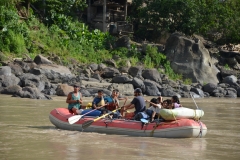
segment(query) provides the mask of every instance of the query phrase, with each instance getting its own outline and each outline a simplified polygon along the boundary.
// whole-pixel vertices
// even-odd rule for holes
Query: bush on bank
[[[2,62],[5,58],[14,57],[23,57],[24,54],[28,54],[32,59],[38,54],[42,54],[46,56],[56,55],[60,57],[64,65],[68,65],[71,61],[73,59],[82,64],[96,63],[100,63],[108,59],[112,58],[113,55],[118,55],[122,58],[117,63],[118,66],[123,66],[129,57],[132,65],[143,64],[145,68],[156,68],[162,71],[161,68],[164,68],[164,73],[173,79],[182,79],[181,75],[175,74],[171,68],[169,61],[167,61],[166,56],[161,53],[157,52],[157,48],[148,46],[145,53],[141,53],[137,50],[135,45],[131,45],[130,49],[124,48],[109,49],[114,43],[116,38],[108,34],[110,33],[103,33],[98,30],[92,30],[84,23],[77,20],[72,11],[76,11],[77,5],[83,8],[86,7],[81,2],[81,0],[73,2],[69,0],[63,3],[61,0],[49,0],[45,7],[45,14],[42,18],[37,12],[37,10],[32,10],[28,4],[37,4],[41,2],[38,0],[27,1],[9,0],[3,0],[0,4],[0,13],[1,17],[0,22],[0,49],[2,53],[0,57]],[[185,81],[189,84],[189,79]],[[74,10],[70,10],[72,6]]]

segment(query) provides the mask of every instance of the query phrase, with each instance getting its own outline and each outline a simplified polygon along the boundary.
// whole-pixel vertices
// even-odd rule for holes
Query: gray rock
[[[194,41],[185,37],[184,35],[177,33],[173,33],[168,39],[166,45],[165,51],[167,58],[170,62],[170,64],[172,68],[176,73],[181,74],[185,77],[191,79],[193,83],[194,82],[200,82],[201,84],[206,83],[212,83],[216,84],[219,82],[216,76],[219,72],[219,71],[213,63],[212,63],[210,55],[208,51],[204,46],[202,42],[200,41],[197,43]]]
[[[183,87],[182,87],[185,92],[189,92],[191,90],[191,86],[189,85],[183,85]]]
[[[144,81],[145,89],[144,94],[148,95],[149,96],[156,96],[161,95],[161,94],[156,86],[153,82],[149,81]]]
[[[15,95],[20,97],[23,98],[39,99],[51,99],[51,97],[45,95],[40,92],[37,88],[27,87],[23,87],[21,91],[18,91]]]
[[[98,70],[101,71],[108,66],[104,65],[106,64],[101,63],[98,65]]]
[[[181,97],[181,95],[180,95],[172,90],[173,89],[166,88],[162,88],[161,91],[161,95],[164,97],[171,97],[177,95],[175,96]]]
[[[162,82],[159,72],[155,69],[146,69],[145,71],[144,69],[142,75],[144,79],[149,79],[158,83],[162,83]]]
[[[212,93],[211,95],[215,97],[224,97],[226,95],[227,91],[224,89],[220,87],[217,87]]]
[[[86,89],[81,88],[80,92],[81,92],[83,97],[91,97],[91,96],[90,92]]]
[[[52,62],[45,57],[41,55],[37,55],[34,59],[34,62],[37,64],[52,64]]]
[[[204,97],[204,93],[201,89],[195,88],[191,88],[191,90],[190,91],[195,93],[198,94],[202,99]]]
[[[140,79],[136,77],[134,77],[132,81],[132,86],[133,84],[134,88],[140,88],[144,93],[145,91],[145,87],[144,82]]]
[[[225,97],[236,98],[237,96],[237,91],[233,88],[227,88],[226,90],[227,92]]]
[[[34,86],[38,88],[40,92],[41,91],[44,90],[45,86],[45,82],[41,81],[39,76],[37,76],[33,74],[28,73],[24,73],[24,74],[20,76],[21,82],[23,87],[29,86],[34,87]]]
[[[237,91],[237,96],[240,97],[240,88],[238,88]]]
[[[135,67],[130,67],[128,71],[128,75],[129,74],[133,77],[139,77],[137,76],[141,77],[142,75],[142,69],[143,71],[142,66],[133,66]]]
[[[133,80],[129,79],[126,75],[121,75],[113,77],[112,82],[115,83],[129,83]]]
[[[23,74],[23,71],[20,65],[16,63],[12,62],[7,65],[11,68],[12,75],[13,74],[17,76],[17,77]]]
[[[8,76],[10,75],[1,75],[0,78],[1,86],[3,87],[7,87],[15,85],[21,85],[21,82],[19,78],[14,75]]]
[[[223,83],[226,83],[232,85],[232,84],[236,84],[237,80],[237,79],[238,78],[233,75],[229,76],[228,76],[223,79]]]
[[[11,70],[12,69],[8,66],[1,66],[0,69],[0,76],[3,75],[7,76],[11,76],[12,75]]]
[[[120,75],[120,72],[115,68],[108,67],[104,69],[102,75],[103,78],[112,78],[118,75]]]
[[[3,94],[11,94],[12,95],[17,93],[17,92],[22,90],[22,88],[18,85],[11,85],[13,86],[9,86],[5,88],[0,92]]]
[[[98,70],[98,64],[93,63],[88,66],[94,71]]]
[[[91,76],[91,78],[94,78],[100,81],[101,79],[102,81],[101,75],[100,77],[99,73],[93,73]]]
[[[203,91],[206,92],[210,93],[211,94],[217,87],[217,85],[212,83],[209,83],[203,86]]]

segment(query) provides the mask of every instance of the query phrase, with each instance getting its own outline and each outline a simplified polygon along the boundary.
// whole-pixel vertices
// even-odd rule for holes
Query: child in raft
[[[172,96],[171,101],[172,104],[171,104],[169,109],[173,109],[177,108],[182,107],[182,104],[181,106],[180,101],[178,97],[176,96]]]
[[[151,116],[150,120],[152,121],[150,122],[154,121],[155,118],[159,118],[160,116],[160,110],[162,107],[161,105],[162,101],[162,97],[159,97],[160,102],[159,100],[158,102],[158,99],[154,98],[151,99],[151,101],[147,100],[145,100],[145,101],[150,103],[149,107],[146,111],[146,113],[150,116]],[[148,111],[153,111],[151,112]]]

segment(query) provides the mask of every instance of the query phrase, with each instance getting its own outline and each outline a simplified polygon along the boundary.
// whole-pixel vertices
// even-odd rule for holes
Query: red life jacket
[[[112,111],[116,109],[117,105],[113,102],[109,103],[106,107],[106,109]]]

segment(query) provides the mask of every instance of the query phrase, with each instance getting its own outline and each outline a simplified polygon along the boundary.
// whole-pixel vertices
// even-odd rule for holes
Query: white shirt
[[[157,104],[157,107],[152,106],[147,109],[149,109],[157,113],[160,113],[161,105],[159,104]]]

